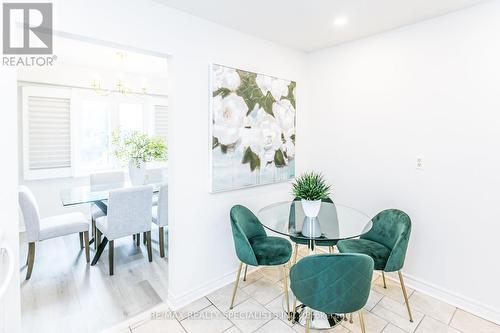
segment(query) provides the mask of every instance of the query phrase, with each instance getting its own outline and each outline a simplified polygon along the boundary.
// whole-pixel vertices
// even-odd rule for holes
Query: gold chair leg
[[[382,271],[383,285],[384,288],[387,289],[385,276],[384,271]]]
[[[332,254],[333,253],[332,246],[329,246],[329,253]]]
[[[306,321],[305,333],[309,333],[310,329],[311,320],[312,316],[312,312],[311,308],[307,308]]]
[[[160,257],[163,258],[165,257],[165,253],[164,238],[164,229],[163,227],[159,227],[159,239],[160,253]]]
[[[297,302],[297,297],[294,297],[293,309],[292,313],[292,317],[291,319],[292,323],[295,323],[296,314]]]
[[[34,242],[30,242],[28,246],[28,256],[27,263],[28,267],[27,269],[26,280],[29,280],[31,276],[34,264],[35,250],[35,244]]]
[[[398,274],[402,290],[405,301],[410,320],[410,322],[413,322],[412,314],[411,311],[407,294],[403,278],[401,271],[398,271]]]
[[[90,254],[89,237],[89,233],[90,232],[86,231],[83,233],[85,249],[86,261],[88,264],[90,261]]]
[[[239,281],[242,268],[243,264],[241,261],[239,267],[237,274],[237,276],[234,287],[233,292],[230,308],[231,309],[233,309],[235,298],[236,293]]]
[[[247,272],[248,266],[248,264],[245,264],[245,268],[244,273],[243,281],[246,281]]]
[[[353,321],[353,315],[354,314],[350,313],[349,321],[352,325]]]
[[[83,236],[83,232],[79,232],[80,248],[81,249],[85,248],[84,247]]]
[[[148,261],[151,262],[152,262],[152,248],[151,235],[151,231],[146,231],[148,232],[145,232],[146,241],[148,256]]]
[[[110,276],[114,275],[114,241],[112,240],[110,240],[108,244],[109,263],[109,272]]]
[[[364,320],[363,311],[362,309],[358,311],[360,323],[360,325],[362,333],[366,333],[366,329]]]
[[[298,245],[296,242],[295,246],[295,250],[293,262],[293,265],[295,265],[297,261],[298,251]]]
[[[288,276],[287,271],[288,273],[288,268],[286,264],[282,266],[284,267],[283,268],[284,280],[283,278],[284,284],[284,294],[286,303],[287,313],[287,317],[289,320],[290,316],[290,307],[289,303],[288,284]]]

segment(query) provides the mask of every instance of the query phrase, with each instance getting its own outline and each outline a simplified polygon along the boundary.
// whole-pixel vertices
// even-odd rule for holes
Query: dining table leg
[[[97,250],[93,258],[91,265],[92,266],[96,265],[106,246],[108,242],[108,241],[107,237],[104,237],[98,246]]]

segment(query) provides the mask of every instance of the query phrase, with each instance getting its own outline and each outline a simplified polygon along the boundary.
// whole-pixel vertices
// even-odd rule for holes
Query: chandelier
[[[124,81],[120,79],[117,80],[112,89],[108,89],[104,88],[99,80],[93,79],[91,82],[91,87],[95,92],[97,94],[101,96],[107,96],[113,93],[116,93],[124,95],[147,95],[147,89],[144,85],[138,90],[140,91],[135,91],[124,83]],[[116,55],[120,62],[120,66],[123,70],[124,65],[124,60],[126,57],[126,52],[116,52]]]

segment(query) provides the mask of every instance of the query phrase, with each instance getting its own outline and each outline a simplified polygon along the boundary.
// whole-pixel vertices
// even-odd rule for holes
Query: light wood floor
[[[114,276],[109,276],[108,261],[108,252],[105,250],[98,264],[93,267],[86,263],[84,250],[80,250],[78,234],[37,243],[33,273],[29,281],[25,281],[26,266],[21,266],[21,299],[23,332],[51,333],[62,332],[66,333],[97,332],[133,317],[165,301],[167,297],[168,251],[163,259],[159,257],[158,230],[154,227],[152,231],[153,245],[153,263],[148,262],[146,248],[141,239],[141,247],[136,247],[131,236],[115,241],[115,263]],[[26,263],[27,244],[22,241],[20,263]],[[91,249],[91,257],[95,253]]]

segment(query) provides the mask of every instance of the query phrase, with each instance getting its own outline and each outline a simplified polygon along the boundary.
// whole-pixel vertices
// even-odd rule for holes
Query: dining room
[[[115,325],[166,300],[168,287],[168,233],[167,138],[168,134],[167,57],[58,35],[54,41],[59,60],[53,67],[32,69],[18,68],[19,119],[19,154],[20,258],[27,260],[21,267],[21,306],[24,331],[52,332],[58,329],[70,329],[75,321],[86,323],[78,327],[81,332],[91,332]],[[66,313],[65,319],[59,319],[62,311]],[[98,320],[88,322],[88,316]]]
[[[154,0],[101,1],[97,0],[56,0],[45,3],[4,3],[2,20],[33,20],[43,16],[41,31],[28,24],[3,25],[4,59],[0,68],[2,171],[0,222],[0,333],[36,332],[175,333],[300,333],[304,332],[371,333],[500,333],[499,268],[495,259],[498,208],[499,128],[500,0],[340,1],[319,0],[313,4],[304,1]],[[25,54],[21,47],[35,40],[37,48]],[[28,67],[29,58],[44,60]]]

